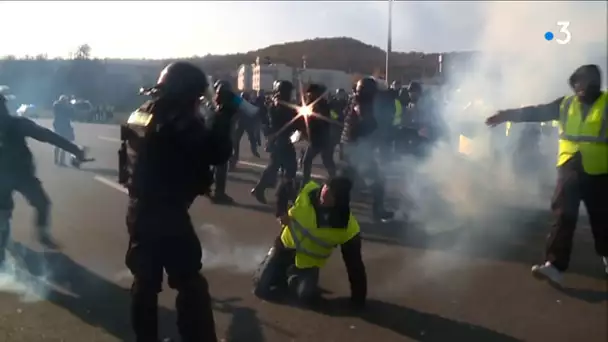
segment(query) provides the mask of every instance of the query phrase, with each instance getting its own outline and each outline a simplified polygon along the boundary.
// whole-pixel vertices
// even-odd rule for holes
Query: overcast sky
[[[94,55],[102,57],[137,57],[160,58],[250,51],[273,44],[317,37],[349,36],[377,46],[386,47],[388,2],[347,2],[292,1],[190,2],[139,2],[117,1],[108,2],[76,1],[62,2],[0,1],[0,29],[3,33],[0,55],[35,55],[43,52],[51,56],[65,56],[80,44],[89,43]],[[521,1],[513,3],[453,2],[410,2],[394,2],[393,27],[393,50],[435,52],[475,49],[487,42],[489,26],[495,26],[491,31],[495,39],[521,39],[516,35],[526,34],[543,43],[544,31],[557,30],[556,21],[567,20],[572,22],[570,28],[574,39],[589,35],[585,30],[596,28],[596,36],[591,39],[606,44],[606,3],[602,1],[567,3],[544,2],[533,4]],[[496,23],[497,14],[508,18]],[[501,36],[502,31],[515,33]],[[530,25],[530,31],[520,27]]]

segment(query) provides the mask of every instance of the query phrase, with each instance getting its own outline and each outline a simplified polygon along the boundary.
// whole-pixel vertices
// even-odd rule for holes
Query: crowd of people
[[[370,187],[373,219],[382,222],[392,219],[393,213],[384,207],[385,183],[379,164],[403,152],[426,159],[430,147],[442,139],[449,139],[445,126],[419,83],[413,82],[404,88],[396,82],[389,87],[381,80],[366,76],[356,83],[350,94],[340,89],[332,93],[321,84],[309,84],[302,95],[305,103],[297,103],[292,81],[276,80],[271,94],[238,95],[228,83],[219,81],[212,85],[203,70],[187,62],[173,62],[162,71],[156,85],[142,92],[151,97],[122,125],[119,158],[119,181],[128,191],[127,226],[130,240],[125,262],[134,277],[131,292],[131,319],[137,342],[158,342],[158,294],[162,289],[163,274],[167,273],[169,286],[177,290],[176,305],[180,335],[185,342],[217,341],[208,283],[201,273],[202,249],[187,210],[198,195],[207,195],[216,203],[229,204],[234,201],[226,193],[226,174],[238,164],[240,138],[247,131],[253,156],[258,156],[262,144],[271,157],[251,194],[265,204],[265,191],[276,186],[276,216],[282,230],[254,276],[254,295],[266,299],[296,295],[302,304],[313,305],[319,297],[319,273],[336,247],[340,246],[351,286],[351,302],[353,309],[364,309],[367,295],[367,278],[361,251],[362,239],[358,222],[351,210],[351,190],[359,183]],[[507,122],[537,122],[557,120],[560,127],[558,167],[559,178],[552,204],[556,220],[548,244],[544,262],[532,268],[533,275],[559,284],[568,266],[580,201],[587,205],[597,253],[602,256],[608,274],[608,228],[606,195],[608,184],[608,94],[601,90],[601,75],[597,66],[582,66],[570,77],[570,84],[575,93],[547,104],[501,111],[487,119],[486,125],[493,126]],[[68,118],[61,117],[65,98],[55,104],[55,133],[39,126],[29,119],[9,116],[4,99],[0,97],[0,264],[2,263],[9,234],[14,191],[21,192],[36,209],[39,240],[49,248],[56,247],[48,229],[49,200],[35,174],[32,154],[26,144],[26,136],[49,143],[72,154],[76,163],[90,161],[84,150],[73,143],[74,135]],[[323,183],[311,181],[311,162],[319,153],[329,176]],[[305,141],[305,148],[299,159],[296,146],[300,139]],[[58,151],[55,160],[58,166],[66,162]],[[339,151],[339,167],[334,161],[336,147]],[[301,178],[297,177],[298,166],[303,170]],[[201,115],[201,106],[205,107],[207,115]]]
[[[364,78],[351,90],[339,89],[331,90],[320,84],[310,84],[303,90],[304,94],[296,94],[295,86],[289,81],[276,81],[270,94],[260,91],[256,93],[242,92],[240,96],[260,109],[255,117],[237,114],[234,122],[233,139],[234,151],[226,171],[235,170],[240,154],[240,141],[246,132],[252,156],[259,157],[259,148],[264,147],[270,155],[270,160],[258,183],[252,190],[252,194],[260,203],[266,203],[265,190],[276,186],[279,172],[283,178],[295,179],[297,170],[301,168],[302,176],[296,183],[304,186],[310,179],[313,160],[319,155],[329,176],[336,175],[336,155],[344,164],[355,155],[366,155],[370,165],[374,165],[372,155],[379,154],[382,161],[388,161],[399,155],[408,154],[423,157],[434,143],[448,134],[441,119],[435,110],[432,99],[424,93],[421,83],[413,82],[406,86],[394,81],[389,88],[383,80],[372,78]],[[381,220],[391,216],[383,207],[384,187],[381,173],[376,174],[371,167],[366,174],[370,179],[378,179],[378,184],[372,185],[372,192],[375,199],[374,218]],[[373,88],[373,99],[363,105],[369,114],[365,113],[363,121],[355,123],[353,118],[359,118],[360,100],[357,85],[363,89]],[[232,203],[232,199],[225,192],[225,187],[216,188],[213,199],[223,203]],[[313,103],[311,111],[315,114],[305,119],[294,106],[286,105],[294,103],[303,106]],[[357,141],[357,153],[353,149],[349,140]],[[365,143],[358,143],[359,135],[365,136]],[[222,173],[215,176],[221,181],[226,175]],[[366,149],[365,153],[359,153],[359,149]],[[298,103],[300,98],[306,103]]]

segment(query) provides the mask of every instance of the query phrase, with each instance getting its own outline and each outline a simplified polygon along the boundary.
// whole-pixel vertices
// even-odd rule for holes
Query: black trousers
[[[261,190],[272,187],[276,184],[279,169],[282,169],[284,178],[291,180],[295,179],[297,168],[297,160],[295,148],[291,143],[281,143],[273,146],[270,150],[270,158],[269,162],[264,170],[258,183],[257,188]]]
[[[167,273],[169,286],[177,291],[176,308],[178,317],[177,326],[183,342],[216,342],[217,340],[208,284],[201,271],[202,248],[189,218],[187,205],[180,208],[163,205],[148,205],[131,198],[127,215],[127,223],[130,237],[129,246],[126,256],[126,264],[134,276],[131,292],[131,319],[137,342],[158,342],[158,293],[162,290],[163,270]]]
[[[51,202],[39,179],[34,176],[27,176],[13,180],[5,180],[0,187],[0,211],[12,213],[14,207],[13,192],[16,191],[20,193],[35,210],[35,227],[40,231],[46,233],[49,226],[50,210]]]
[[[247,136],[252,154],[257,155],[258,153],[257,149],[258,147],[258,134],[255,133],[256,127],[255,123],[243,123],[239,122],[236,127],[233,133],[233,154],[230,162],[233,166],[238,162],[240,154],[240,142],[244,133],[247,133]]]
[[[320,146],[309,145],[304,153],[302,165],[303,170],[302,171],[303,175],[302,184],[306,184],[310,181],[312,169],[312,165],[315,157],[319,154],[321,154],[322,162],[328,173],[330,177],[334,176],[336,171],[336,166],[333,158],[334,152],[334,145],[327,143]]]
[[[583,169],[580,156],[577,155],[563,165],[558,168],[558,180],[552,200],[551,206],[554,217],[554,221],[551,232],[548,237],[546,249],[546,260],[551,262],[558,270],[565,271],[569,266],[574,234],[578,218],[579,209],[581,201],[585,204],[588,214],[595,245],[596,252],[601,256],[608,257],[608,175],[590,175],[585,173]]]
[[[227,179],[228,173],[228,164],[222,164],[224,165],[215,166],[214,169],[214,182],[215,186],[214,190],[215,194],[225,194],[226,190]]]
[[[278,239],[274,246],[270,249],[266,257],[262,262],[254,275],[253,283],[254,287],[253,293],[260,298],[265,299],[279,299],[285,296],[294,296],[300,303],[308,305],[313,303],[320,293],[318,285],[319,279],[319,268],[314,268],[300,269],[295,266],[295,250],[286,249]]]

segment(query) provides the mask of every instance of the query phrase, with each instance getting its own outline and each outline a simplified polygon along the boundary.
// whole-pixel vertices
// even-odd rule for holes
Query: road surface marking
[[[98,139],[107,141],[112,142],[116,142],[120,143],[121,141],[120,139],[116,138],[109,137],[103,136],[98,136]]]
[[[93,177],[95,180],[108,186],[125,194],[128,194],[128,190],[124,187],[118,183],[116,182],[101,176],[97,175]]]
[[[243,161],[238,161],[238,164],[243,164],[241,165],[249,166],[257,168],[264,169],[266,168],[266,166],[261,164],[251,162]],[[324,179],[326,177],[325,176],[317,174],[311,174],[311,177],[320,179]],[[300,171],[299,171],[296,173],[300,176],[302,176],[302,172]]]
[[[239,161],[238,163],[242,165],[253,167],[261,169],[263,169],[267,166],[260,164],[251,162],[243,161]],[[121,140],[116,138],[109,137],[103,136],[98,136],[98,139],[107,141],[112,142],[121,142]],[[319,178],[321,179],[325,178],[324,176],[317,174],[311,174],[311,177],[315,178]],[[298,175],[302,176],[302,171],[301,173],[299,170]]]

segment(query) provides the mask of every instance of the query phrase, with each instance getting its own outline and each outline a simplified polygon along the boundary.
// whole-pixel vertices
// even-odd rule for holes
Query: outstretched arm
[[[517,109],[511,109],[503,111],[506,121],[519,122],[543,122],[555,120],[558,120],[560,115],[560,106],[564,98],[565,97],[561,97],[549,103],[533,106],[529,106]]]
[[[26,136],[42,142],[48,143],[64,150],[76,156],[80,156],[82,153],[81,149],[76,145],[50,130],[43,127],[28,119],[22,118],[20,121],[18,126],[24,136]]]

